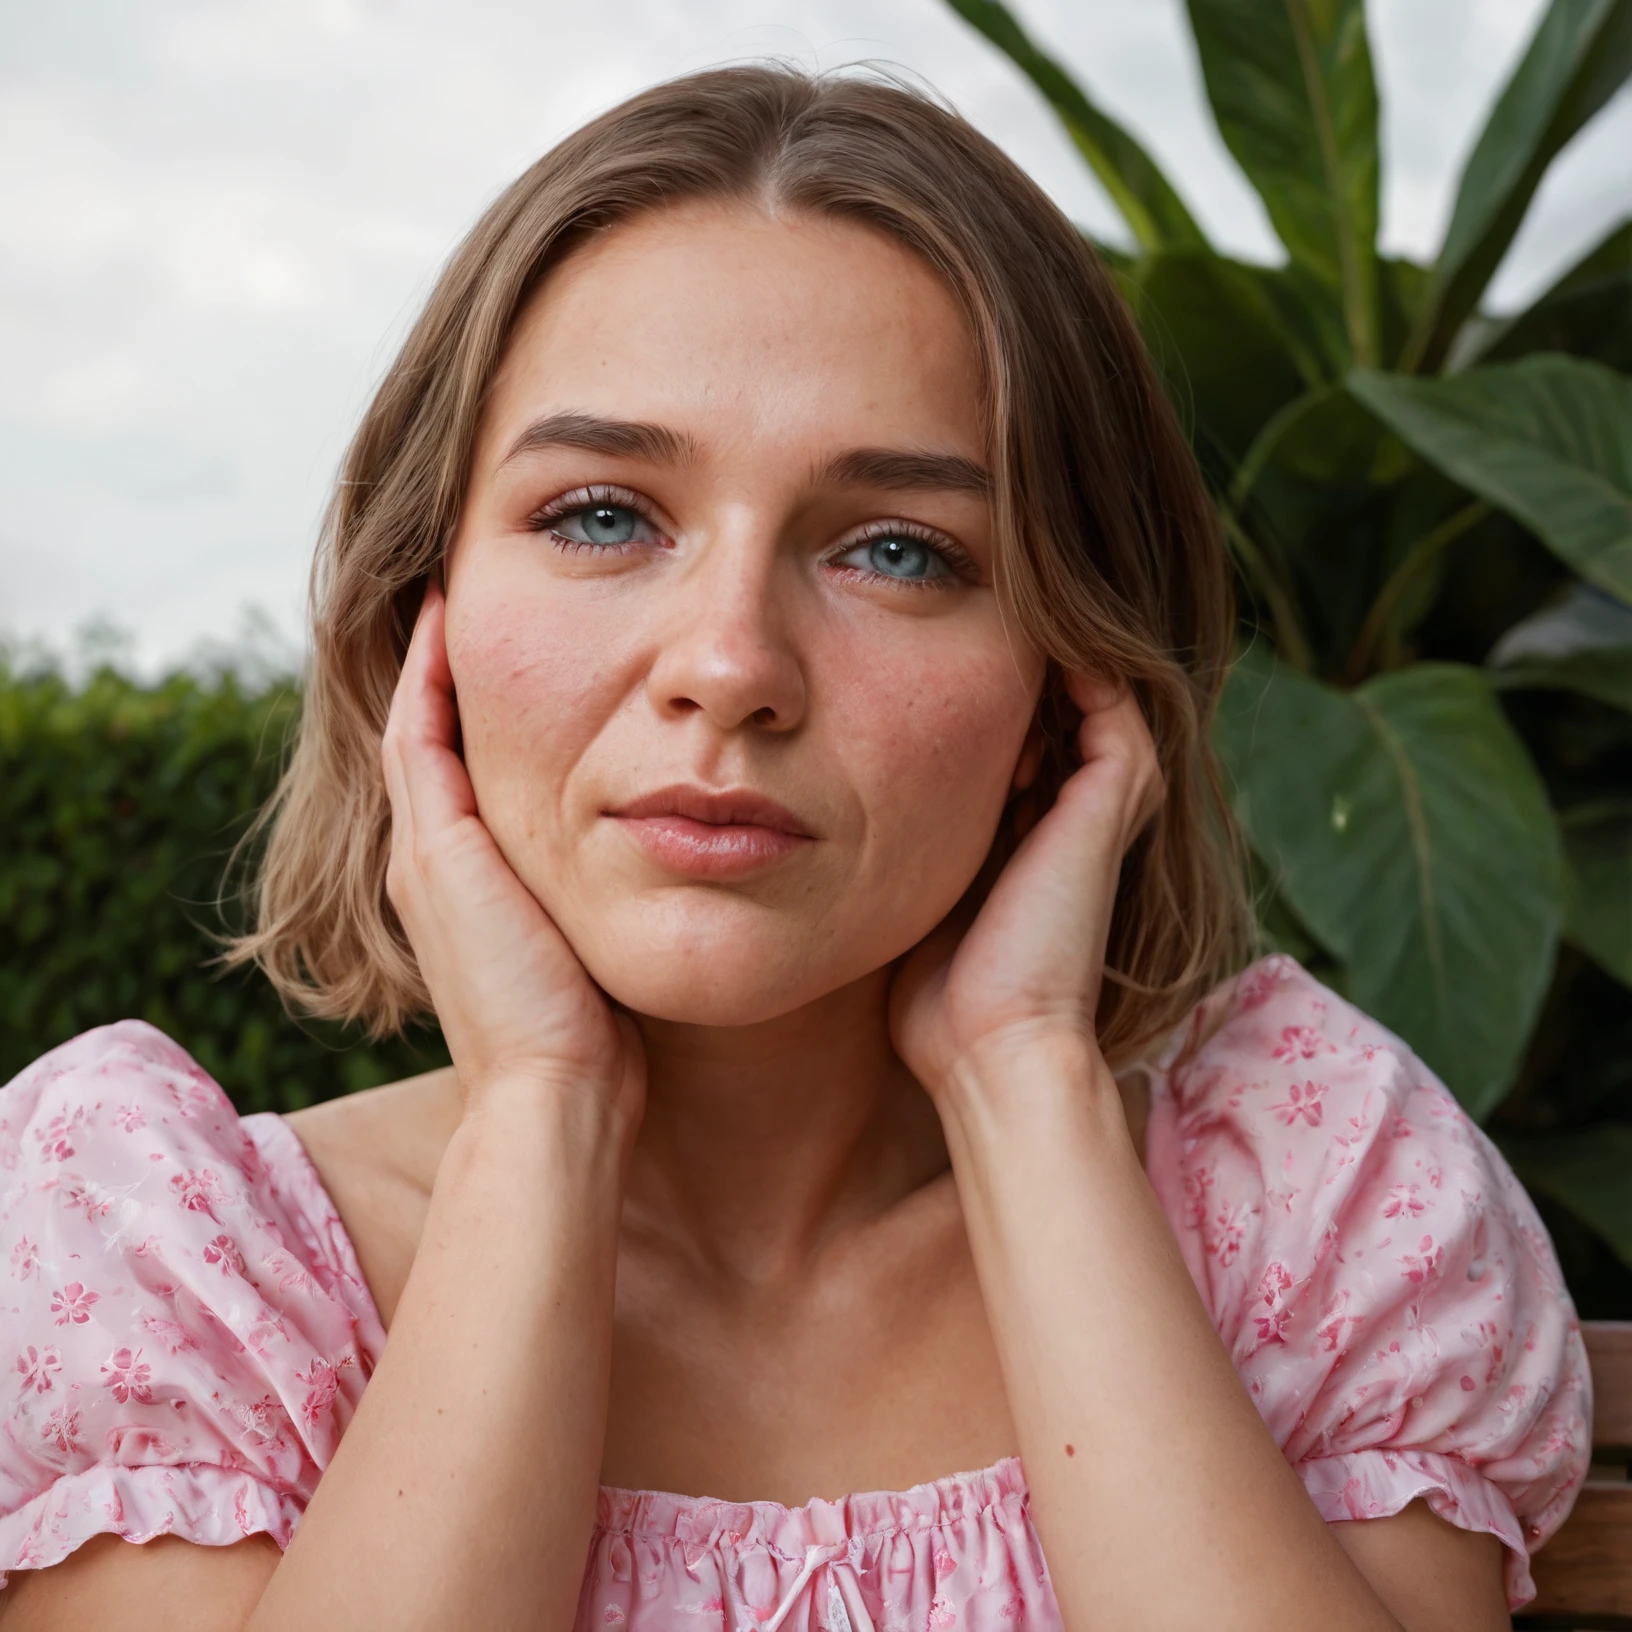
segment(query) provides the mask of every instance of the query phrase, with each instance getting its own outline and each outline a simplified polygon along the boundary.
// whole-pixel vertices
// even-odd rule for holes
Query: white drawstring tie
[[[807,1546],[803,1564],[797,1577],[769,1620],[763,1623],[762,1632],[777,1632],[806,1588],[817,1569],[845,1555],[849,1549],[849,1542]],[[828,1632],[855,1632],[836,1581],[830,1577],[827,1614]]]

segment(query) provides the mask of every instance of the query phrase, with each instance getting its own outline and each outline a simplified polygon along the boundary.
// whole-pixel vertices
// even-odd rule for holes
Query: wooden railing
[[[1595,1398],[1593,1467],[1568,1520],[1532,1561],[1538,1592],[1536,1600],[1514,1620],[1520,1628],[1632,1629],[1632,1484],[1629,1480],[1629,1461],[1632,1457],[1632,1323],[1587,1323],[1582,1325],[1592,1369]]]

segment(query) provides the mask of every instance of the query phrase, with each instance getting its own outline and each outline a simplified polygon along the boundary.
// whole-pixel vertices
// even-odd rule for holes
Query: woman
[[[1109,279],[1066,221],[992,146],[943,108],[887,84],[741,67],[641,95],[565,141],[499,199],[449,266],[351,448],[319,560],[307,716],[272,825],[253,955],[293,1000],[387,1030],[434,1008],[454,1068],[292,1116],[244,1120],[176,1046],[134,1022],[88,1034],[34,1065],[4,1092],[14,1388],[3,1446],[7,1628],[1030,1628],[1498,1628],[1529,1589],[1525,1555],[1561,1521],[1586,1460],[1587,1383],[1578,1334],[1544,1231],[1498,1156],[1400,1043],[1281,958],[1227,979],[1241,920],[1205,734],[1231,641],[1226,572],[1198,478]]]

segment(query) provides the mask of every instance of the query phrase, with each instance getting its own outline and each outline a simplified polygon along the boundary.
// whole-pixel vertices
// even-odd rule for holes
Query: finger
[[[451,672],[446,651],[445,628],[445,598],[439,586],[428,582],[402,666],[387,723],[387,733],[397,741],[426,741],[451,748],[458,725]]]
[[[1156,768],[1156,755],[1149,729],[1137,699],[1130,689],[1122,688],[1098,709],[1086,710],[1077,735],[1078,754],[1084,769],[1099,765],[1121,772],[1131,783],[1145,779]]]
[[[1079,750],[1084,767],[1102,761],[1111,761],[1125,769],[1131,780],[1143,783],[1156,771],[1157,758],[1153,740],[1141,709],[1130,693],[1108,708],[1085,718],[1079,730]]]
[[[432,590],[427,586],[394,691],[380,747],[381,766],[391,811],[390,852],[386,877],[387,894],[406,925],[419,914],[415,910],[418,876],[416,864],[417,838],[404,751],[405,739],[416,733],[414,696],[421,684],[420,672],[425,663],[422,635]]]
[[[1147,724],[1137,698],[1130,685],[1081,675],[1066,675],[1066,690],[1083,715],[1077,731],[1078,754],[1084,768],[1097,760],[1107,760],[1124,767],[1137,778],[1156,766],[1156,755]]]
[[[1066,692],[1084,716],[1091,716],[1111,708],[1122,698],[1128,694],[1129,688],[1123,683],[1082,673],[1066,673],[1063,678]]]
[[[1159,809],[1166,791],[1154,742],[1138,700],[1130,688],[1122,687],[1098,710],[1086,711],[1077,736],[1082,768],[1070,781],[1081,779],[1081,793],[1086,795],[1091,784],[1101,799],[1107,799],[1106,814],[1114,813],[1119,825],[1119,853],[1126,850]]]
[[[382,746],[382,756],[394,808],[401,808],[417,831],[438,831],[476,812],[475,796],[457,747],[459,720],[445,638],[445,599],[439,586],[429,583],[400,674]]]

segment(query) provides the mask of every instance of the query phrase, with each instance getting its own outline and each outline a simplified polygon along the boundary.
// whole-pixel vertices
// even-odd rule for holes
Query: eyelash
[[[596,484],[567,492],[552,500],[529,517],[529,525],[537,532],[549,531],[556,548],[566,553],[592,552],[621,554],[644,546],[632,542],[628,544],[595,544],[567,538],[551,529],[550,524],[581,511],[604,505],[630,510],[658,532],[662,530],[649,513],[646,503],[635,492],[620,487]]]
[[[943,560],[951,575],[945,578],[903,579],[861,568],[845,567],[844,571],[911,590],[942,590],[971,582],[976,576],[975,564],[966,551],[948,536],[918,523],[885,520],[866,524],[859,533],[851,537],[828,557],[831,561],[882,538],[907,538],[923,544]]]
[[[976,575],[975,564],[966,551],[948,536],[918,523],[884,520],[869,523],[826,557],[831,562],[862,546],[887,537],[909,538],[928,547],[947,564],[952,577],[914,580],[897,578],[860,568],[846,567],[842,571],[910,590],[933,590],[951,587],[954,582],[969,583]],[[597,505],[617,506],[631,511],[660,533],[645,501],[630,489],[598,484],[569,491],[550,501],[529,517],[529,525],[537,532],[549,531],[556,548],[564,552],[625,553],[642,545],[593,544],[567,538],[551,529],[550,523]]]

